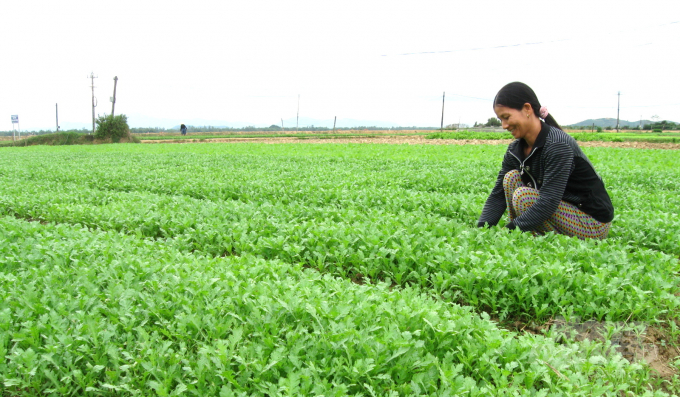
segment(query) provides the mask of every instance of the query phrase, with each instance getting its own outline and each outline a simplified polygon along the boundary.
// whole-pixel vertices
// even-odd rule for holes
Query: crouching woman
[[[580,148],[574,138],[564,132],[545,107],[541,106],[533,90],[524,83],[514,82],[503,87],[494,98],[494,111],[502,123],[503,128],[509,131],[515,139],[508,147],[496,183],[485,204],[478,222],[479,227],[497,224],[507,208],[510,220],[505,226],[510,229],[517,228],[537,234],[552,232],[580,238],[607,238],[614,214],[614,209],[601,177],[597,174],[592,164]]]

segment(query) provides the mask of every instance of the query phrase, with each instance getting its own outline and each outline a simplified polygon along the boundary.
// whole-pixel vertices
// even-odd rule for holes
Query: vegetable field
[[[489,145],[459,146],[327,144],[317,145],[212,144],[158,145],[0,148],[0,396],[150,396],[277,396],[282,395],[339,396],[516,396],[668,395],[679,389],[678,375],[659,378],[644,363],[627,361],[606,342],[578,341],[546,333],[515,332],[506,325],[512,322],[547,324],[556,318],[647,324],[663,331],[668,345],[680,343],[680,156],[678,151],[584,148],[604,180],[617,211],[609,240],[588,242],[556,235],[538,237],[497,227],[481,230],[474,226],[499,169],[505,147]],[[680,365],[680,357],[668,363],[671,369]]]
[[[573,131],[568,133],[576,140],[582,142],[596,141],[609,142],[639,142],[662,143],[680,143],[680,133],[676,132],[657,133],[643,132],[606,132],[598,133]],[[426,139],[467,139],[490,140],[513,139],[512,135],[506,131],[501,133],[495,132],[454,131],[456,132],[437,132],[426,135]]]

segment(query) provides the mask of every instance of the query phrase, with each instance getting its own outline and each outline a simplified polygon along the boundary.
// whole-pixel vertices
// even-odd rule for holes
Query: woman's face
[[[531,106],[525,103],[525,108],[518,110],[497,104],[494,108],[494,111],[502,123],[502,127],[511,133],[515,139],[519,139],[524,138],[531,125]],[[529,117],[526,117],[528,113]]]

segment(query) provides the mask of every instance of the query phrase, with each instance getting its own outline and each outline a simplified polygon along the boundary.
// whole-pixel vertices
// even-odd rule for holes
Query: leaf
[[[9,387],[16,386],[21,384],[21,380],[15,378],[11,378],[9,379],[5,379],[4,383],[5,387]]]

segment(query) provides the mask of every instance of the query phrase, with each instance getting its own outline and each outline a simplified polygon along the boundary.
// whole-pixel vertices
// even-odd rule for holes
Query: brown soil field
[[[314,144],[323,143],[346,144],[354,143],[373,144],[410,144],[433,145],[458,145],[481,144],[508,145],[513,140],[457,140],[435,139],[425,139],[424,136],[385,136],[383,137],[367,137],[333,138],[324,139],[312,138],[308,139],[293,137],[284,137],[278,138],[274,137],[260,138],[220,138],[197,140],[199,139],[155,140],[142,140],[142,143],[194,143],[223,142],[240,143],[247,142],[273,144],[284,143],[310,143]],[[589,142],[578,142],[581,147],[608,147],[627,148],[650,149],[680,149],[680,144],[676,143],[621,142],[606,142],[593,141]]]

